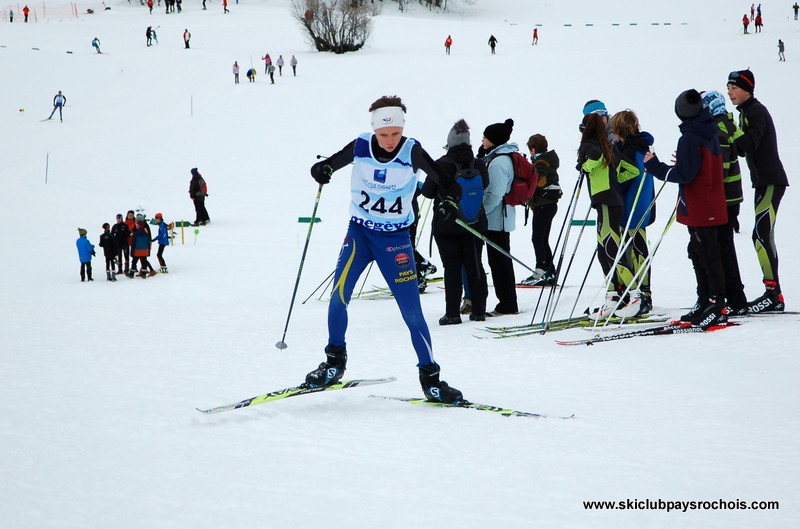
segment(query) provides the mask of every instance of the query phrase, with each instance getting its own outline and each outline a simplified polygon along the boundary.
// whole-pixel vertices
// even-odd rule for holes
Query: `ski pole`
[[[456,219],[455,222],[463,228],[505,256],[515,261],[533,273],[534,270],[501,247],[489,239],[460,219]]]
[[[319,184],[318,190],[316,195],[315,202],[303,251],[298,269],[296,281],[294,287],[286,322],[282,338],[274,345],[279,349],[284,349],[288,347],[285,340],[299,284],[304,264],[317,211],[320,200],[323,187],[323,184]]]
[[[328,283],[329,283],[333,276],[335,272],[335,270],[334,270],[317,286],[301,304],[305,304],[318,290]]]

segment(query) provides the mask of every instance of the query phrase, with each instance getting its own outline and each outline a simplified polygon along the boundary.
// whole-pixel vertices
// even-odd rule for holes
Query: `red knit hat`
[[[160,219],[164,220],[163,219],[163,217],[162,213],[156,213],[154,217]]]

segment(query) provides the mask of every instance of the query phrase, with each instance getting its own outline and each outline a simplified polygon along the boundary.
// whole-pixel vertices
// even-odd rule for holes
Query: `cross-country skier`
[[[431,178],[436,179],[447,195],[440,197],[440,213],[445,219],[457,215],[460,189],[451,176],[442,173],[430,156],[415,139],[403,136],[406,107],[398,96],[383,96],[369,107],[373,132],[364,133],[329,158],[314,164],[309,172],[320,185],[329,184],[332,173],[352,163],[350,219],[348,230],[336,265],[333,291],[328,311],[328,344],[325,348],[326,360],[306,376],[306,384],[313,387],[330,385],[340,380],[345,371],[347,358],[345,335],[348,321],[347,307],[358,278],[370,263],[375,262],[389,285],[411,335],[411,340],[417,355],[421,387],[427,400],[455,404],[463,400],[462,393],[439,379],[440,369],[433,357],[430,333],[421,308],[412,245],[408,230],[414,219],[411,203],[418,184],[417,171],[421,169]]]
[[[52,118],[56,110],[58,110],[60,119],[63,123],[63,116],[62,109],[66,102],[66,98],[59,89],[57,94],[54,96],[53,103],[54,107],[53,110],[48,118],[48,120]]]

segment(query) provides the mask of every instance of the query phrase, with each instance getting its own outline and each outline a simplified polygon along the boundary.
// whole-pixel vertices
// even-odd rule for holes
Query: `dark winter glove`
[[[456,220],[459,210],[458,203],[451,197],[447,196],[440,201],[437,207],[437,212],[440,218],[445,221]]]
[[[330,182],[333,171],[332,167],[324,161],[316,163],[312,166],[310,172],[315,181],[322,185],[326,184]]]

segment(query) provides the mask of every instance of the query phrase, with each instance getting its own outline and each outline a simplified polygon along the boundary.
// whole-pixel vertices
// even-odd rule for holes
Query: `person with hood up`
[[[703,328],[726,322],[725,281],[718,236],[718,227],[728,222],[723,176],[723,165],[716,124],[708,109],[703,106],[702,95],[693,88],[680,93],[675,102],[675,113],[681,121],[679,128],[681,133],[674,156],[676,165],[668,165],[660,161],[653,151],[644,156],[646,170],[661,180],[679,184],[679,198],[677,208],[677,222],[687,226],[690,238],[688,253],[696,272],[698,300],[689,312],[681,316],[681,320]]]

